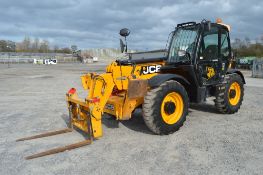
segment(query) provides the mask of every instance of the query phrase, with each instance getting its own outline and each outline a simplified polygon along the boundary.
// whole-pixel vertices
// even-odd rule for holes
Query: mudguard
[[[243,83],[246,84],[244,76],[241,71],[240,71],[236,69],[228,69],[226,73],[227,74],[231,74],[235,73],[241,76]]]
[[[171,80],[175,80],[182,84],[182,85],[186,86],[190,85],[189,81],[187,80],[183,77],[179,75],[175,74],[159,74],[153,77],[148,80],[148,86],[149,84],[150,88],[154,88],[159,86],[166,81]]]

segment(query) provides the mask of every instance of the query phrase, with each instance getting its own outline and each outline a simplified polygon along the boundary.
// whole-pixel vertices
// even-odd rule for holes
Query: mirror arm
[[[125,28],[124,28],[120,30],[119,34],[123,37],[124,37],[125,41],[125,45],[122,40],[120,42],[122,54],[124,52],[128,53],[127,52],[128,50],[126,37],[129,36],[130,32],[129,29]]]
[[[125,51],[127,54],[127,46],[128,48],[127,44],[126,35],[125,38]]]

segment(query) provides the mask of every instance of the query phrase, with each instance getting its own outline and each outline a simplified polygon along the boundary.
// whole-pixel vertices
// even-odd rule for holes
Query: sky
[[[213,21],[218,17],[222,18],[223,22],[231,25],[231,39],[249,37],[252,41],[263,35],[263,0],[40,0],[0,0],[0,39],[4,39],[16,41],[21,41],[25,36],[36,37],[50,41],[51,44],[66,47],[75,44],[81,49],[90,48],[115,48],[119,47],[119,30],[122,28],[129,28],[131,32],[127,39],[129,49],[141,49],[145,50],[165,48],[166,42],[169,34],[178,23],[193,21],[199,22],[203,19],[207,19]]]

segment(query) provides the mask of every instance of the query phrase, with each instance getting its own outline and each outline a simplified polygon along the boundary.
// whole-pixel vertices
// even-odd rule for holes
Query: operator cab
[[[174,73],[183,72],[187,71],[194,73],[190,75],[185,75],[188,80],[192,75],[196,74],[197,76],[195,81],[201,86],[204,85],[210,85],[215,84],[221,81],[223,76],[226,72],[229,65],[229,61],[231,58],[231,49],[230,44],[229,31],[230,27],[221,23],[212,23],[209,21],[204,20],[200,23],[191,22],[180,24],[178,24],[172,36],[170,43],[166,65],[163,69],[166,73],[169,68],[175,68],[179,69]]]
[[[187,88],[191,101],[200,102],[204,100],[206,96],[213,96],[214,90],[206,90],[212,88],[224,81],[224,77],[227,71],[231,57],[231,50],[229,34],[230,27],[222,23],[222,19],[220,22],[212,23],[209,21],[204,20],[200,23],[192,22],[178,24],[173,32],[170,41],[166,63],[161,69],[161,73],[168,74],[176,74],[181,76],[188,81],[191,86]]]

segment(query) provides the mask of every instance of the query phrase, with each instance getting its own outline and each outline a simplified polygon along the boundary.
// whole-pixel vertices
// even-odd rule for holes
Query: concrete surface
[[[250,78],[250,73],[246,71],[246,79],[248,83],[245,89],[245,95],[243,104],[239,112],[233,115],[224,115],[217,113],[211,100],[207,104],[191,105],[190,112],[184,125],[178,132],[167,136],[161,136],[153,135],[145,126],[138,111],[130,121],[118,122],[108,117],[103,120],[104,136],[91,145],[70,151],[27,161],[23,157],[43,150],[76,142],[84,139],[80,133],[76,132],[24,142],[14,142],[18,138],[47,131],[66,127],[66,122],[68,115],[65,99],[65,93],[69,88],[74,87],[81,90],[81,96],[85,97],[85,92],[81,89],[80,74],[89,71],[104,71],[104,64],[97,63],[93,65],[70,64],[60,65],[12,65],[8,70],[6,65],[0,65],[0,166],[0,175],[19,175],[82,174],[199,174],[263,174],[263,114],[263,80]]]

